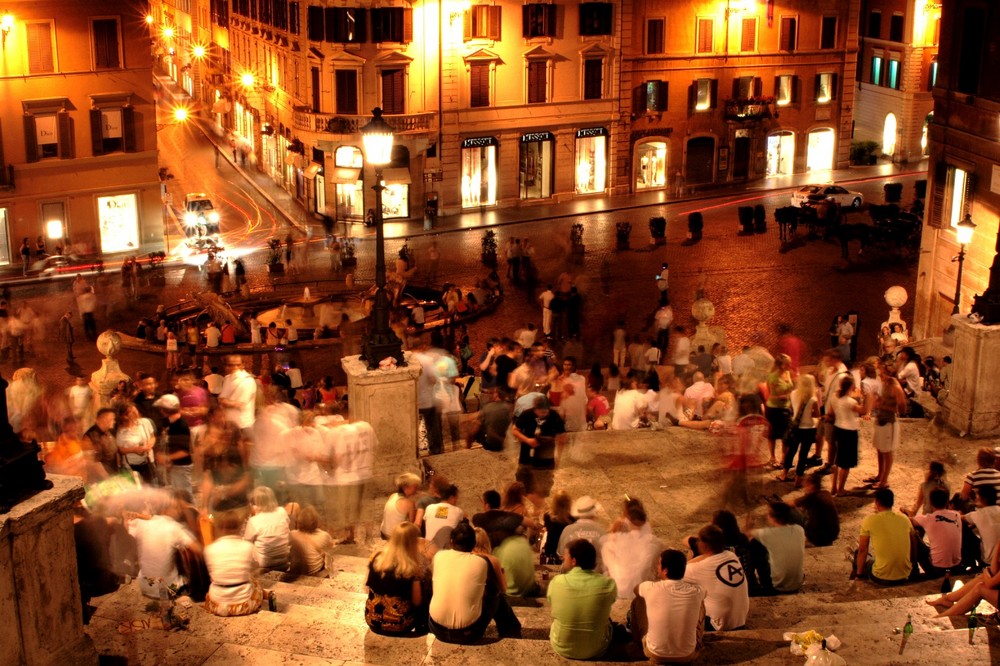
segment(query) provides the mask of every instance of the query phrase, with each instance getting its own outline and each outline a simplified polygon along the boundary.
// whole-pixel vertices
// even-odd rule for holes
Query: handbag
[[[785,446],[794,446],[798,444],[798,427],[805,408],[811,400],[807,400],[806,403],[802,403],[794,413],[787,426],[786,431],[781,439]]]

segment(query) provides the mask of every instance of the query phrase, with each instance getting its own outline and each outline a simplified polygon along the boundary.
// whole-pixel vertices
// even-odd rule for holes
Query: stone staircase
[[[365,515],[357,546],[337,546],[329,578],[304,577],[284,583],[274,574],[265,575],[263,585],[277,594],[277,611],[236,618],[217,618],[196,605],[184,611],[192,618],[186,631],[166,632],[158,628],[156,611],[148,612],[135,583],[94,602],[98,609],[87,630],[107,663],[150,664],[373,664],[391,666],[426,664],[552,664],[569,662],[553,654],[548,643],[549,609],[543,598],[513,608],[523,625],[522,639],[498,639],[492,626],[479,646],[457,646],[441,643],[432,637],[386,638],[369,632],[363,618],[367,557],[377,542],[377,526],[384,498],[371,498],[364,507]],[[842,537],[831,547],[806,549],[806,581],[799,594],[753,599],[746,630],[708,634],[700,664],[802,664],[803,658],[792,656],[782,633],[814,629],[825,635],[836,634],[844,643],[838,652],[851,664],[1000,664],[1000,630],[993,620],[977,632],[970,646],[965,619],[939,619],[923,599],[938,592],[940,580],[885,589],[849,579],[845,551],[856,537],[860,520],[871,510],[869,497],[841,499]],[[571,444],[573,451],[560,463],[555,486],[566,488],[573,497],[591,493],[603,504],[605,521],[616,516],[623,492],[644,499],[656,534],[668,545],[677,546],[718,508],[716,442],[710,434],[673,429],[657,433],[581,433]],[[928,461],[952,452],[959,462],[948,470],[953,487],[960,484],[979,443],[950,438],[918,422],[906,422],[893,479],[900,505],[909,505]],[[476,449],[456,451],[427,459],[427,466],[459,483],[461,504],[469,515],[479,510],[479,493],[512,478],[514,457]],[[761,493],[794,496],[791,485],[773,482],[768,474],[758,480]],[[901,628],[910,614],[915,631],[900,655]],[[863,446],[862,466],[855,475],[867,475],[874,465],[868,444]],[[628,604],[620,599],[613,608],[613,620],[624,621]]]

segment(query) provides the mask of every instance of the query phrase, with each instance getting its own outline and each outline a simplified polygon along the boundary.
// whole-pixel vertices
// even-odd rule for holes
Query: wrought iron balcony
[[[330,133],[347,135],[360,133],[360,129],[371,120],[371,115],[351,115],[315,113],[304,110],[296,110],[293,115],[295,130],[320,133]],[[397,134],[413,133],[431,130],[435,116],[434,112],[408,114],[384,114],[384,118]]]
[[[771,106],[775,100],[773,97],[753,97],[749,98],[738,98],[725,100],[725,117],[728,120],[739,121],[749,121],[766,119],[771,117]]]

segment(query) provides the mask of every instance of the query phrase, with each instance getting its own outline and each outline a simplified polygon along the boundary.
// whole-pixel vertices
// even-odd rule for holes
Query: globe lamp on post
[[[394,359],[397,366],[404,366],[402,343],[390,327],[390,300],[386,287],[386,272],[382,201],[384,188],[383,179],[383,167],[390,163],[393,144],[393,129],[383,118],[381,108],[376,107],[372,112],[373,118],[361,130],[365,160],[373,166],[375,171],[375,183],[372,188],[375,192],[376,262],[375,279],[377,288],[372,314],[372,323],[362,351],[361,360],[366,361],[368,369],[377,369],[382,360],[390,357]]]
[[[957,256],[952,259],[958,263],[956,286],[956,290],[952,314],[955,315],[959,314],[960,308],[960,304],[963,268],[965,257],[965,246],[971,242],[976,226],[972,220],[970,215],[966,214],[964,218],[956,226],[956,231],[957,239],[960,245],[960,250]]]

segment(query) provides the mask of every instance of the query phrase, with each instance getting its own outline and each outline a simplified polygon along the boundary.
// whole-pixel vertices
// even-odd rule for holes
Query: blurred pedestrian
[[[73,365],[75,361],[73,353],[73,344],[75,340],[74,331],[72,320],[72,311],[67,311],[60,320],[59,329],[59,338],[66,346],[66,359],[68,364]]]

